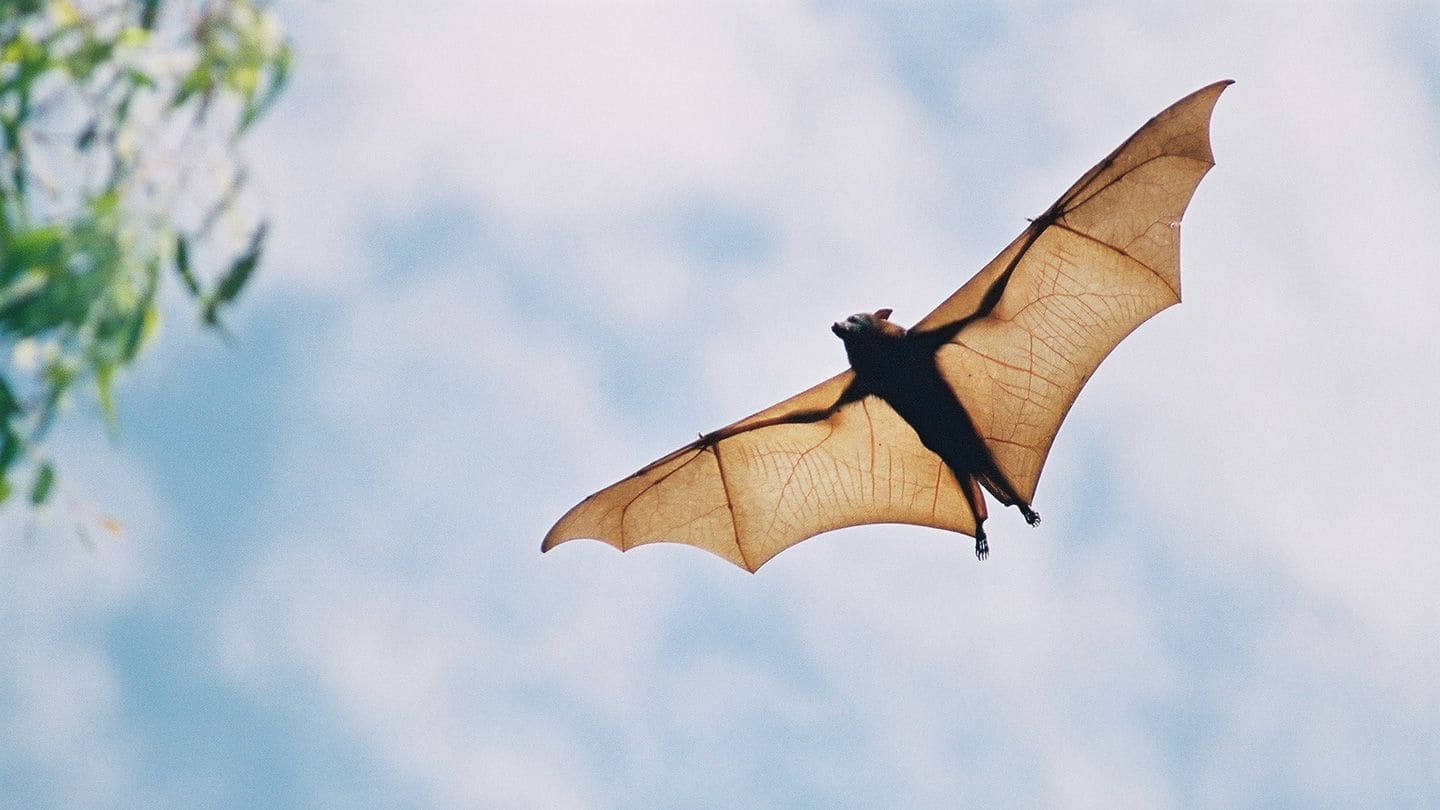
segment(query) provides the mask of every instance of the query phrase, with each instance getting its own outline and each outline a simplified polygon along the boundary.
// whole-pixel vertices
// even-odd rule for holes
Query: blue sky
[[[1436,309],[1440,294],[1440,13],[1421,5],[1377,7],[851,5],[491,6],[436,1],[416,4],[281,3],[299,51],[295,86],[249,146],[255,181],[274,223],[271,261],[236,315],[234,347],[172,318],[162,343],[124,383],[121,437],[110,443],[86,401],[61,446],[66,492],[38,523],[10,514],[0,564],[0,803],[17,806],[947,806],[1422,806],[1440,803],[1440,636]],[[971,275],[1081,173],[1163,106],[1215,79],[1236,78],[1214,115],[1216,165],[1185,217],[1185,304],[1150,321],[1103,364],[1061,430],[1036,497],[1046,522],[1032,531],[1009,509],[991,522],[991,559],[976,564],[969,539],[913,527],[861,526],[801,544],[751,576],[697,550],[663,545],[621,555],[598,543],[572,543],[541,557],[539,538],[573,502],[689,439],[824,379],[844,362],[828,325],[840,315],[888,306],[910,324]],[[101,510],[124,522],[124,536],[79,543],[70,527]]]

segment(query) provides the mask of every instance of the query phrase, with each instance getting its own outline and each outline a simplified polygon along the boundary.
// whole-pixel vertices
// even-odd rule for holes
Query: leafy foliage
[[[10,497],[19,468],[30,466],[29,501],[42,505],[53,491],[56,470],[40,449],[42,440],[78,384],[91,384],[112,430],[116,422],[113,382],[154,337],[160,321],[162,277],[172,274],[206,325],[215,326],[252,276],[263,254],[265,228],[244,205],[245,172],[236,145],[281,93],[289,73],[290,51],[272,11],[256,0],[0,0],[0,502]]]

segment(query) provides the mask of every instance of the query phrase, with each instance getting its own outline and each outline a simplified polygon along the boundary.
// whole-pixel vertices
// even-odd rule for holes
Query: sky
[[[277,5],[297,47],[294,85],[246,148],[273,237],[266,266],[234,314],[230,344],[179,317],[122,385],[120,435],[108,439],[92,402],[80,401],[56,446],[65,488],[44,515],[6,514],[0,552],[0,805],[21,807],[328,807],[1421,806],[1440,805],[1440,547],[1437,313],[1440,288],[1440,12],[1431,4],[737,4],[295,3]],[[573,503],[692,438],[827,378],[845,362],[828,324],[852,312],[889,307],[908,325],[966,280],[1079,175],[1171,101],[1217,79],[1234,78],[1212,120],[1216,162],[1185,215],[1184,302],[1145,324],[1104,362],[1059,432],[1034,502],[1046,521],[1033,531],[1010,509],[989,521],[991,558],[978,564],[969,538],[911,526],[854,527],[799,544],[751,575],[694,548],[663,544],[624,554],[590,541],[538,553],[544,532]],[[123,534],[73,530],[113,514]]]

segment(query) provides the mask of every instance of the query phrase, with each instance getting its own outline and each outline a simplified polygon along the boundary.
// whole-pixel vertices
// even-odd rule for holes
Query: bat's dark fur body
[[[915,430],[922,444],[940,457],[955,476],[976,518],[975,552],[981,560],[989,554],[983,524],[987,514],[984,499],[977,485],[982,484],[1004,505],[1016,505],[1032,527],[1039,522],[1039,516],[1015,490],[996,463],[952,386],[946,383],[936,363],[936,351],[954,337],[950,328],[927,332],[909,332],[888,321],[888,309],[872,315],[858,315],[834,325],[831,330],[843,340],[855,380],[841,402],[857,400],[869,394],[885,401]]]

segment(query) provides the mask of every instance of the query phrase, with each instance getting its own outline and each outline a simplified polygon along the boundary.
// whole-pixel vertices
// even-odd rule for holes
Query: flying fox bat
[[[957,292],[908,330],[890,321],[891,309],[853,315],[831,327],[844,344],[850,369],[782,402],[706,435],[582,501],[559,520],[543,540],[542,551],[574,538],[593,537],[621,549],[666,540],[700,547],[751,571],[801,540],[838,528],[870,523],[901,523],[943,528],[974,536],[977,557],[987,557],[985,490],[1005,506],[1015,506],[1032,526],[1040,520],[1031,505],[1044,462],[1063,418],[1099,363],[1125,336],[1154,314],[1180,301],[1179,230],[1181,218],[1201,179],[1214,164],[1209,137],[1210,115],[1228,80],[1190,94],[1153,118],[1080,179]]]

